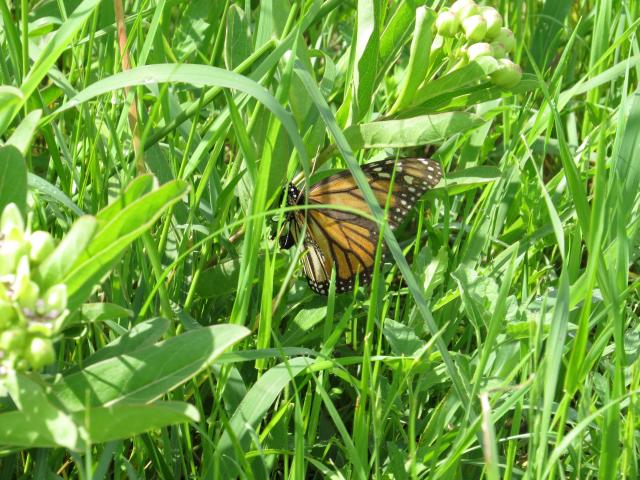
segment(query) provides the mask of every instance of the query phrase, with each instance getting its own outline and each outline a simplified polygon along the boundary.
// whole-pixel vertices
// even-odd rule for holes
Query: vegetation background
[[[491,87],[482,71],[428,88],[424,99],[388,116],[406,83],[418,0],[337,0],[126,0],[0,0],[0,140],[1,192],[17,188],[11,169],[26,166],[31,226],[62,239],[82,214],[96,215],[101,229],[120,207],[123,223],[109,228],[93,261],[108,268],[88,271],[90,262],[68,274],[72,320],[56,337],[56,362],[41,373],[18,377],[22,389],[0,388],[0,478],[528,478],[638,478],[639,339],[638,288],[640,149],[639,41],[640,3],[634,0],[486,0],[499,10],[517,40],[512,57],[527,73],[511,92]],[[317,296],[308,289],[299,265],[300,248],[282,253],[272,238],[285,215],[278,201],[282,186],[302,170],[311,182],[330,169],[396,156],[427,155],[443,163],[446,179],[417,205],[413,216],[394,233],[392,255],[370,286],[352,294]],[[211,330],[217,324],[243,324],[248,330]],[[98,255],[116,243],[123,246],[108,258]],[[89,386],[73,401],[73,385]],[[152,187],[148,171],[165,187]],[[98,290],[89,288],[109,272]],[[437,11],[446,2],[426,2]]]

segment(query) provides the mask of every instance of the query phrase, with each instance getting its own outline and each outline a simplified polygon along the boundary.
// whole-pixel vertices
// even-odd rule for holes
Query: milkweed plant
[[[24,223],[18,207],[11,202],[4,209],[0,218],[0,377],[13,370],[39,369],[53,362],[55,358],[53,339],[67,313],[67,286],[56,279],[46,282],[38,267],[48,259],[54,250],[55,243],[51,235],[45,231],[32,231]]]
[[[415,25],[407,68],[403,73],[398,98],[388,114],[398,117],[413,115],[422,111],[426,113],[455,110],[492,98],[497,98],[520,84],[523,77],[522,68],[508,57],[514,52],[516,43],[513,32],[505,26],[502,15],[494,7],[477,5],[473,0],[459,0],[448,6],[436,10],[423,6],[416,8]],[[477,92],[485,91],[485,95],[478,95],[461,103],[459,99],[467,93],[470,88]],[[451,101],[458,96],[458,102]],[[496,88],[491,93],[491,86]]]

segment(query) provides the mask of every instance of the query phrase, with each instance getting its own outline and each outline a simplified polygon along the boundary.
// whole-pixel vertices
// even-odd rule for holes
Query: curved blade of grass
[[[82,216],[85,212],[78,207],[68,196],[57,187],[39,176],[29,172],[27,176],[28,187],[37,191],[44,196],[54,201],[70,210],[73,213],[78,216]]]
[[[314,362],[306,357],[298,357],[273,367],[264,373],[253,385],[229,421],[229,428],[240,447],[245,451],[249,448],[251,440],[251,432],[256,429],[273,403],[287,385],[300,373],[307,369]],[[215,454],[220,456],[222,467],[226,474],[225,478],[232,478],[239,473],[237,467],[239,463],[234,460],[234,443],[228,430],[222,435]]]
[[[276,116],[286,130],[301,158],[306,159],[306,151],[303,143],[291,114],[282,107],[267,89],[245,76],[223,69],[204,65],[186,64],[160,64],[140,67],[119,73],[94,83],[56,110],[52,115],[56,115],[98,96],[112,91],[140,85],[171,82],[191,84],[198,87],[207,86],[216,86],[241,91],[253,97],[260,102]]]

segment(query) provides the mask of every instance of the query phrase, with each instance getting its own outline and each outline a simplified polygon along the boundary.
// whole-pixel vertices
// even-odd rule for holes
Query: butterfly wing
[[[439,163],[429,159],[419,158],[405,158],[401,159],[389,159],[367,164],[361,167],[375,196],[378,203],[383,210],[385,207],[394,169],[396,173],[389,208],[389,222],[393,228],[399,225],[422,195],[428,190],[436,185],[442,177],[442,170]],[[309,202],[323,204],[346,205],[364,212],[370,212],[363,195],[349,171],[344,171],[320,181],[311,188],[309,195]]]
[[[360,284],[367,284],[371,277],[379,235],[379,230],[376,223],[360,215],[340,210],[313,208],[307,211],[307,219],[310,253],[305,261],[305,273],[313,290],[319,293],[326,293],[332,269],[335,265],[338,293],[353,290],[356,275],[360,277]],[[381,208],[385,209],[394,169],[396,173],[389,205],[389,222],[392,227],[399,225],[419,198],[429,189],[435,186],[442,177],[442,169],[436,161],[420,158],[390,159],[366,164],[362,168]],[[315,184],[309,192],[308,199],[310,205],[341,205],[365,212],[370,212],[363,195],[349,171],[345,171],[329,177]],[[304,214],[294,222],[300,225],[304,224]]]
[[[309,287],[315,292],[324,295],[328,293],[330,283],[332,262],[329,257],[326,257],[308,230],[304,235],[304,240],[305,252],[302,257],[303,268],[308,281]],[[297,242],[299,238],[303,235],[304,215],[296,213],[292,219],[290,230],[291,237]]]

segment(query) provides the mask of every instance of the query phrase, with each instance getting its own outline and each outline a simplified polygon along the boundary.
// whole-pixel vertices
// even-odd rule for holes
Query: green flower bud
[[[21,353],[26,344],[27,337],[24,329],[20,328],[11,328],[13,329],[6,330],[0,333],[0,349],[4,350],[10,353],[17,354]]]
[[[65,310],[67,305],[67,288],[65,284],[57,284],[48,289],[44,296],[45,309],[45,313],[50,314],[56,313],[56,317]]]
[[[16,312],[14,306],[9,302],[5,300],[0,299],[0,330],[3,330],[9,327],[15,320],[16,316]]]
[[[503,20],[501,15],[495,8],[491,7],[481,7],[480,12],[482,16],[485,20],[487,24],[486,38],[492,40],[498,35],[503,24]]]
[[[43,338],[36,336],[31,339],[28,347],[24,355],[34,369],[39,369],[55,361],[55,353],[52,341],[47,338]]]
[[[499,62],[500,67],[490,75],[493,83],[498,86],[509,89],[513,87],[519,83],[522,77],[522,72],[521,67],[508,59],[500,59]]]
[[[46,320],[39,320],[33,320],[28,323],[27,331],[32,334],[47,338],[52,336],[54,328],[53,322]]]
[[[507,52],[503,44],[499,42],[495,41],[491,43],[492,53],[493,51],[493,56],[497,59],[505,58]]]
[[[479,9],[476,3],[472,0],[458,0],[451,5],[450,11],[455,14],[459,22],[461,22],[465,19],[471,16],[475,15],[479,13]]]
[[[51,254],[55,246],[53,238],[48,232],[42,231],[36,231],[29,236],[30,252],[30,257],[31,261],[37,264],[41,262]]]
[[[462,22],[462,26],[464,30],[466,37],[468,41],[473,43],[482,41],[485,37],[487,29],[487,25],[485,19],[480,15],[474,15],[464,19]]]
[[[510,29],[504,27],[500,29],[499,34],[494,38],[494,43],[501,43],[504,47],[506,53],[509,53],[513,51],[515,47],[515,39],[513,33]]]
[[[21,212],[14,203],[6,205],[0,217],[0,232],[4,237],[13,238],[17,233],[21,237],[24,232],[25,227]]]
[[[452,37],[457,34],[459,29],[460,23],[455,14],[449,11],[444,11],[439,13],[437,17],[435,22],[436,28],[438,33],[444,37]]]
[[[470,61],[472,61],[479,57],[486,56],[493,56],[493,51],[491,45],[485,42],[476,43],[471,45],[467,48],[467,55]]]
[[[20,298],[25,290],[29,289],[31,280],[30,275],[30,268],[28,259],[26,255],[23,255],[18,262],[18,265],[16,271],[16,275],[13,288],[14,288],[16,298]]]
[[[23,242],[12,240],[0,241],[0,276],[14,274],[20,259],[26,252],[25,244]]]
[[[36,304],[38,300],[40,293],[40,288],[36,283],[32,281],[28,281],[24,287],[20,289],[17,293],[17,300],[19,305],[28,316],[33,316],[36,311]]]

